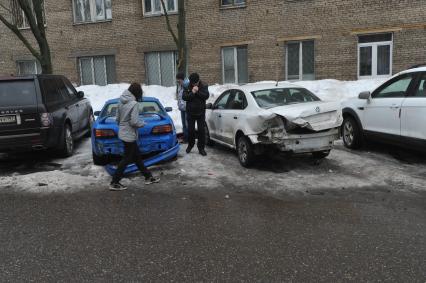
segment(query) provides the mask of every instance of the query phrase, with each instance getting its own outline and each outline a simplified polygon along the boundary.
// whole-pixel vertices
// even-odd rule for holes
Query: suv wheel
[[[358,124],[355,120],[354,118],[349,116],[344,119],[342,126],[342,133],[344,145],[348,148],[355,149],[361,147],[362,143],[362,136],[360,128]]]
[[[74,145],[71,128],[69,124],[65,124],[65,125],[62,132],[61,147],[60,152],[61,150],[61,155],[64,157],[68,157],[72,155],[73,153]]]
[[[95,119],[94,120],[94,116],[91,110],[88,118],[88,120],[87,131],[85,135],[85,137],[91,137],[91,133]]]
[[[237,152],[240,163],[243,167],[249,167],[253,164],[255,157],[254,151],[253,150],[253,146],[246,136],[242,136],[238,139],[237,144]]]

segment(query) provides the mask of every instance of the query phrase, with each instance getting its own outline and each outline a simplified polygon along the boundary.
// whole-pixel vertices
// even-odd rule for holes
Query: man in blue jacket
[[[150,184],[159,182],[159,178],[153,177],[151,172],[146,168],[141,157],[137,143],[138,135],[138,129],[144,126],[144,122],[139,119],[139,101],[142,101],[142,86],[138,83],[132,83],[128,89],[124,91],[120,98],[116,119],[119,126],[118,138],[124,143],[124,156],[120,162],[114,175],[110,186],[110,190],[119,191],[128,189],[119,182],[122,178],[128,164],[135,163],[145,178],[145,184]]]
[[[186,102],[186,109],[188,125],[188,146],[186,150],[187,153],[190,153],[195,144],[195,123],[197,123],[198,141],[197,145],[199,152],[202,156],[206,156],[205,147],[205,120],[206,102],[209,97],[208,85],[201,81],[199,75],[196,73],[192,73],[189,78],[190,83],[188,88],[184,90],[183,94],[183,98]]]

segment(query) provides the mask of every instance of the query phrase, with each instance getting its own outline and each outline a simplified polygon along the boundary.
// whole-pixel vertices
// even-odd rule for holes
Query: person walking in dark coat
[[[139,101],[142,101],[142,86],[138,83],[132,83],[128,89],[124,91],[120,98],[120,101],[118,106],[116,119],[119,129],[118,137],[124,143],[124,155],[119,164],[110,185],[110,190],[118,191],[128,189],[119,182],[122,178],[125,170],[128,164],[135,163],[145,178],[145,184],[149,184],[159,182],[159,178],[153,177],[151,172],[146,168],[140,154],[137,142],[138,136],[138,129],[144,126],[144,122],[139,119]]]
[[[183,98],[186,102],[186,107],[188,127],[188,146],[186,150],[187,153],[190,153],[195,144],[195,123],[197,123],[198,141],[197,145],[199,152],[202,156],[206,156],[205,147],[205,121],[206,101],[209,97],[208,85],[201,81],[199,75],[196,73],[192,73],[189,77],[190,84],[188,88],[184,90],[183,94]]]

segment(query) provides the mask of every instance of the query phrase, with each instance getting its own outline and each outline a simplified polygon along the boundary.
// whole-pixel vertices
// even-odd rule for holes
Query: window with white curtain
[[[160,15],[164,14],[161,2],[161,0],[142,0],[144,14],[145,16]],[[178,10],[178,4],[177,0],[164,0],[164,3],[166,7],[168,13],[176,13]]]
[[[291,42],[286,43],[286,80],[314,80],[315,78],[314,41],[310,40],[311,41]]]
[[[392,75],[392,60],[393,38],[393,34],[389,33],[384,34],[360,35],[358,38],[358,78],[365,78],[386,77]]]
[[[226,47],[222,48],[222,65],[223,81],[224,83],[241,84],[248,83],[248,55],[247,46],[238,46],[234,47]]]
[[[168,51],[164,52],[153,52],[145,53],[146,84],[151,85],[174,86],[176,79],[175,80],[176,72],[176,61],[177,55],[175,51]]]
[[[94,22],[112,20],[112,0],[73,0],[74,19],[74,23],[89,23]]]
[[[115,76],[116,76],[115,69],[115,56],[97,56],[93,57],[82,57],[78,59],[79,63],[81,85],[90,85],[94,84],[99,85],[105,85],[113,83],[116,81]]]
[[[37,74],[41,74],[42,70],[40,65],[38,61],[36,60],[19,60],[21,61],[17,61],[18,73],[20,75],[26,75]]]

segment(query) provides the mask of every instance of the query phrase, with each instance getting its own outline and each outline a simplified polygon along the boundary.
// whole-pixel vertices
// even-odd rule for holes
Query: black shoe
[[[161,178],[150,176],[152,177],[145,178],[145,184],[148,185],[155,183],[159,183],[160,179]]]
[[[109,190],[114,191],[120,191],[127,190],[127,187],[118,182],[117,183],[111,182],[110,185]]]
[[[199,149],[199,154],[203,156],[207,156],[207,154],[204,149]]]
[[[194,146],[188,146],[186,149],[186,153],[188,153],[188,155],[191,151],[193,147]]]

